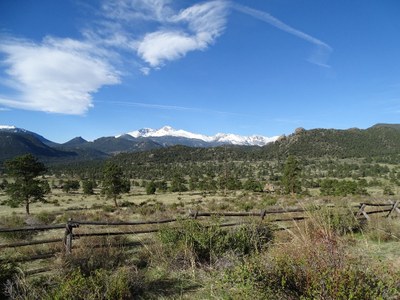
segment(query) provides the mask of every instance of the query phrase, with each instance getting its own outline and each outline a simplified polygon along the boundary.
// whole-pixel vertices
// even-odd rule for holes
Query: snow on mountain
[[[4,125],[0,125],[0,131],[6,132],[19,133],[23,133],[32,135],[39,139],[41,142],[49,146],[54,146],[58,144],[56,143],[51,141],[36,133],[29,131],[25,129],[16,127],[17,126]]]
[[[165,126],[159,129],[145,128],[130,132],[126,133],[126,135],[129,135],[135,138],[144,137],[164,137],[166,136],[179,137],[191,139],[196,139],[212,143],[212,142],[224,144],[243,145],[253,145],[262,146],[275,141],[279,138],[279,136],[269,137],[255,135],[249,136],[243,136],[232,134],[219,133],[214,136],[210,136],[194,133],[189,132],[181,129],[177,130],[169,126]],[[118,135],[117,138],[123,135]]]
[[[14,126],[4,125],[0,125],[0,130],[16,130],[18,129]]]

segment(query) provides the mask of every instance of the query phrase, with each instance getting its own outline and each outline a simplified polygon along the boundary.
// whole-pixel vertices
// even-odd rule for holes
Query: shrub
[[[131,270],[125,268],[121,268],[111,272],[103,269],[97,270],[88,277],[84,277],[82,273],[78,270],[75,271],[69,275],[63,280],[61,281],[59,286],[50,293],[47,298],[50,299],[119,299],[129,299],[133,297],[130,291]]]
[[[141,282],[137,274],[136,269],[126,267],[122,267],[112,271],[101,269],[95,271],[86,277],[78,268],[72,272],[65,275],[49,278],[45,278],[47,281],[32,281],[22,277],[18,278],[15,282],[9,284],[8,295],[11,299],[40,299],[51,300],[56,299],[71,300],[90,299],[94,300],[117,299],[134,299],[133,293],[140,288]]]
[[[36,215],[37,220],[41,223],[44,224],[51,224],[56,218],[56,214],[45,211],[42,211]]]
[[[278,200],[276,197],[270,196],[265,196],[264,198],[263,196],[262,202],[262,206],[273,206],[277,204]]]
[[[236,228],[226,229],[217,224],[206,226],[195,220],[185,220],[180,223],[179,228],[165,228],[159,232],[158,237],[163,247],[162,251],[168,256],[172,256],[172,260],[180,261],[185,265],[191,265],[212,264],[228,253],[232,253],[240,257],[263,250],[273,238],[272,229],[266,225],[261,225],[247,224]]]
[[[92,180],[84,180],[82,181],[82,185],[83,193],[86,195],[93,195],[94,193],[94,189],[96,185],[96,183]]]
[[[24,218],[16,215],[10,215],[12,216],[5,217],[5,216],[0,218],[0,221],[1,227],[10,228],[15,228],[24,227],[26,226]],[[0,237],[1,236],[7,239],[14,240],[24,239],[28,239],[34,236],[37,233],[34,231],[21,231],[17,232],[10,232],[0,233]]]
[[[71,190],[76,191],[80,188],[80,184],[78,180],[66,180],[68,181],[64,182],[62,189],[64,192],[69,193]]]
[[[226,270],[222,275],[217,275],[217,287],[220,298],[287,299],[396,299],[400,296],[400,288],[397,283],[400,274],[396,274],[383,264],[375,265],[370,261],[352,257],[347,253],[344,242],[333,232],[324,230],[326,228],[316,228],[312,231],[298,232],[292,241],[288,243],[277,245],[268,253],[250,257],[234,267]]]
[[[18,273],[18,268],[16,267],[18,266],[13,263],[8,263],[0,262],[0,299],[3,299],[3,295],[5,297],[6,295],[4,294],[5,290],[6,283],[12,280],[14,276]]]
[[[93,238],[85,238],[84,243],[78,244],[78,247],[73,249],[72,253],[67,256],[64,256],[62,262],[64,271],[69,272],[78,268],[83,275],[87,276],[99,269],[113,270],[124,263],[127,257],[127,253],[122,246],[118,246],[118,244],[123,245],[124,239],[122,238],[91,237]]]
[[[363,228],[363,224],[354,215],[351,209],[347,207],[337,207],[333,208],[323,207],[323,208],[316,210],[311,213],[311,219],[312,221],[307,224],[311,226],[319,229],[323,228],[334,233],[339,235],[343,235],[349,233],[360,232]]]
[[[156,190],[156,185],[154,181],[151,181],[147,183],[146,188],[146,193],[147,195],[151,195],[155,194]]]

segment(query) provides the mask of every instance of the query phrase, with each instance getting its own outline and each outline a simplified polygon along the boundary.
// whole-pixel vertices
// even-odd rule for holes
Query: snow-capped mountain
[[[256,135],[248,136],[243,136],[232,134],[219,133],[213,136],[209,136],[190,132],[181,129],[177,130],[169,126],[165,126],[159,129],[144,128],[124,134],[116,136],[116,138],[125,136],[129,136],[135,138],[149,138],[172,137],[183,138],[196,140],[200,140],[208,143],[217,144],[247,145],[263,146],[269,143],[277,140],[280,136],[268,137]]]
[[[18,128],[14,126],[6,125],[0,125],[0,130],[5,131],[22,132],[26,132],[26,130]]]
[[[39,139],[40,141],[46,145],[50,146],[54,146],[58,144],[49,140],[38,134],[25,129],[16,127],[17,126],[4,125],[0,125],[0,131],[5,132],[20,133],[25,134],[32,135]]]

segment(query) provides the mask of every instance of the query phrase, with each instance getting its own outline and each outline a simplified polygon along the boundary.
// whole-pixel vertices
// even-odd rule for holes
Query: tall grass
[[[269,251],[250,257],[243,262],[227,270],[222,275],[217,273],[217,285],[212,285],[209,290],[209,294],[217,297],[232,299],[236,297],[247,299],[348,299],[397,299],[400,295],[400,288],[399,284],[400,274],[383,263],[378,263],[355,256],[348,250],[345,238],[341,236],[343,226],[333,226],[330,219],[322,219],[314,215],[309,218],[304,225],[297,224],[290,232],[292,239],[286,243],[275,244]]]
[[[266,225],[248,224],[229,229],[221,227],[218,223],[214,223],[207,225],[195,220],[184,220],[179,223],[178,227],[166,227],[159,232],[158,236],[160,243],[159,253],[162,253],[162,257],[171,264],[180,267],[208,265],[212,266],[215,262],[228,254],[231,254],[237,257],[241,257],[262,251],[273,241],[273,233],[271,227]]]

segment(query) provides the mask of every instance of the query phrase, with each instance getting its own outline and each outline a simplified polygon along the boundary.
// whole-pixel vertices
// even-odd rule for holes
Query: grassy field
[[[370,222],[361,224],[352,217],[348,207],[361,202],[399,200],[396,196],[375,195],[350,197],[321,197],[312,191],[310,196],[294,197],[244,191],[236,191],[211,193],[198,191],[178,193],[159,193],[147,195],[144,188],[135,186],[130,193],[122,195],[118,200],[120,207],[115,209],[112,201],[100,195],[100,190],[96,189],[94,195],[84,195],[82,191],[67,193],[55,188],[46,198],[46,203],[32,203],[31,216],[26,216],[23,208],[12,208],[0,204],[0,227],[30,224],[63,224],[70,218],[82,221],[119,221],[154,220],[177,216],[186,217],[189,210],[210,211],[258,211],[272,207],[299,207],[310,208],[316,205],[335,205],[341,208],[306,213],[309,220],[282,223],[277,227],[260,218],[230,219],[226,221],[247,221],[244,225],[233,228],[219,228],[222,218],[204,221],[179,222],[174,225],[156,225],[162,232],[147,235],[82,238],[74,241],[73,255],[56,254],[55,258],[18,264],[13,281],[6,286],[15,299],[160,299],[349,299],[349,295],[354,295],[353,299],[395,299],[400,296],[400,256],[397,251],[400,244],[400,218],[386,220],[377,218]],[[62,243],[35,246],[1,249],[0,259],[19,258],[63,250]],[[63,237],[63,230],[53,230],[30,235],[0,236],[0,244],[21,241]],[[128,230],[146,229],[151,226],[114,228],[82,226],[76,232]],[[28,277],[26,271],[50,266],[52,271]],[[128,248],[122,245],[135,241],[141,243],[141,247]],[[0,195],[0,203],[7,197],[4,193]],[[0,262],[0,268],[13,268]],[[277,231],[270,230],[284,227],[289,229]],[[110,247],[118,243],[120,247]]]

